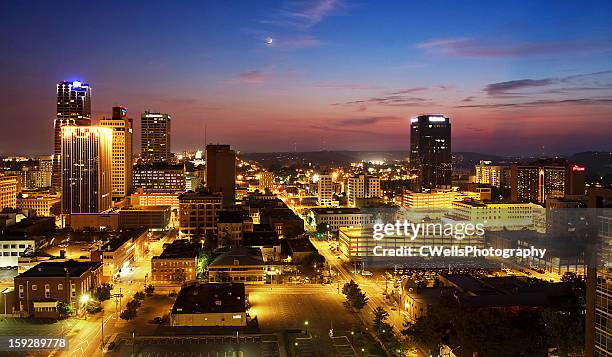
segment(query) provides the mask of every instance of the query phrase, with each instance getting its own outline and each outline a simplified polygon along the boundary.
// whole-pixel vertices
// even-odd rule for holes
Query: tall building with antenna
[[[56,102],[57,108],[54,123],[54,146],[52,164],[52,187],[57,191],[61,190],[61,174],[60,163],[62,144],[62,127],[67,126],[87,126],[91,125],[91,87],[87,84],[80,81],[61,81],[56,86]]]

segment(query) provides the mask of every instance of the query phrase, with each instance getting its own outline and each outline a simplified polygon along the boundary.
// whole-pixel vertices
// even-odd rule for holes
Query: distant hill
[[[267,167],[274,165],[289,165],[297,163],[311,163],[315,165],[345,165],[351,162],[391,160],[408,160],[409,151],[313,151],[311,152],[287,152],[265,153],[240,153],[241,157],[247,160],[256,161]],[[612,183],[612,152],[603,152],[589,151],[574,154],[566,158],[571,162],[583,164],[587,169],[587,176],[589,181],[608,185]],[[537,157],[504,157],[496,155],[472,152],[453,152],[453,159],[454,168],[459,171],[471,171],[480,160],[489,160],[495,163],[503,162],[508,163],[518,161],[532,161]]]

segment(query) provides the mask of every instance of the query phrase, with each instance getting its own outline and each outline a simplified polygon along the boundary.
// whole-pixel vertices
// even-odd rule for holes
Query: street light
[[[306,320],[304,323],[306,331],[307,336],[308,334],[308,328],[309,322]]]
[[[87,317],[87,313],[86,308],[88,301],[89,303],[90,298],[89,294],[83,294],[80,298],[80,302],[82,309],[83,307],[83,313],[86,320]]]

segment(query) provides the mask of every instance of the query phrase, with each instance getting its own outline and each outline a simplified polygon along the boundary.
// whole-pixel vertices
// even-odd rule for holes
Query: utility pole
[[[102,354],[104,354],[104,310],[102,310],[101,328],[101,346]]]

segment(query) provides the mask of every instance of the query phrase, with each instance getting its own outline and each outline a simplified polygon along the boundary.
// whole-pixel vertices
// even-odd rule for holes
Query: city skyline
[[[481,3],[436,5],[413,3],[370,4],[354,1],[322,0],[310,2],[276,1],[236,6],[189,3],[179,9],[168,4],[122,5],[119,11],[113,3],[27,6],[16,2],[3,5],[7,17],[0,43],[5,80],[10,84],[0,89],[5,105],[0,142],[0,154],[52,154],[55,85],[62,80],[90,83],[92,90],[92,120],[97,123],[114,106],[125,106],[131,119],[148,110],[173,116],[173,152],[205,147],[205,141],[230,144],[241,152],[344,150],[409,150],[410,119],[424,113],[442,113],[454,122],[453,150],[510,155],[537,154],[566,154],[589,150],[608,150],[612,127],[608,125],[612,93],[612,68],[609,64],[611,21],[606,15],[611,5],[602,1],[579,4],[544,2],[507,5]],[[16,136],[24,126],[36,129]],[[140,121],[135,119],[135,133],[140,134]],[[70,24],[70,29],[55,24],[59,22]],[[27,134],[28,147],[22,146]]]

